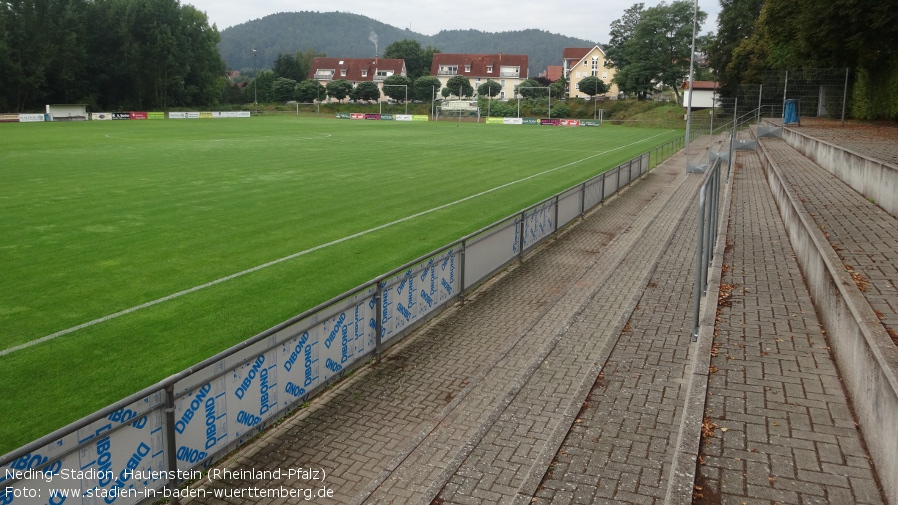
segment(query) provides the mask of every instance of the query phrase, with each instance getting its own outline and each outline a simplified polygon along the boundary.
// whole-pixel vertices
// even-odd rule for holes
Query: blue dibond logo
[[[346,319],[346,314],[345,313],[341,313],[324,343],[327,349],[330,349],[337,335],[339,334],[341,326],[342,326]]]
[[[208,449],[216,445],[217,441],[216,410],[215,398],[209,395],[211,388],[211,384],[207,383],[198,390],[185,411],[175,425],[175,429],[177,433],[182,434],[195,416],[198,411],[202,408],[204,413],[204,420],[206,435],[205,448]]]
[[[384,328],[385,333],[387,333],[388,323],[391,319],[389,314],[390,296],[390,289],[384,289],[386,286],[386,282],[381,282],[382,293],[381,310],[382,314],[381,323]]]
[[[243,398],[254,380],[261,372],[264,369],[267,377],[267,368],[263,368],[265,358],[264,354],[258,357],[254,362],[247,375],[241,383],[237,390],[235,392],[235,396],[239,399]]]
[[[441,284],[448,294],[451,294],[453,290],[451,284],[455,282],[455,256],[450,249],[448,256],[443,260],[441,268],[444,273],[449,268],[449,278],[448,283],[445,277],[441,277]]]
[[[307,331],[302,334],[293,350],[284,365],[286,371],[291,371],[296,362],[302,354],[304,348],[308,341],[310,337],[309,332]]]
[[[397,294],[402,295],[404,289],[407,294],[407,303],[404,307],[401,302],[397,302],[397,311],[408,321],[412,320],[413,315],[411,311],[415,306],[414,287],[415,278],[412,274],[412,270],[408,270],[402,280],[397,287]]]
[[[289,372],[301,358],[303,358],[304,370],[304,386],[297,385],[291,381],[286,383],[285,392],[295,397],[300,397],[306,394],[307,390],[305,388],[310,386],[314,380],[312,376],[312,365],[316,360],[312,360],[312,346],[314,344],[309,342],[311,336],[307,330],[301,336],[284,365],[285,370]]]
[[[135,471],[139,468],[142,461],[150,452],[151,448],[146,443],[141,442],[134,451],[128,460],[125,468],[120,473],[113,485],[110,491],[114,490],[118,491],[124,489],[125,485],[130,481]],[[108,504],[113,503],[122,492],[109,492],[104,500]],[[182,452],[179,449],[178,453]],[[128,487],[134,487],[132,485]]]

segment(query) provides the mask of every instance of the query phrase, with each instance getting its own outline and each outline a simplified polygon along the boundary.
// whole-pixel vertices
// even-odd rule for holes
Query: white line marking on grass
[[[20,345],[5,349],[0,351],[0,357],[7,355],[110,320],[190,294],[299,257],[344,242],[438,211],[541,176],[587,161],[593,158],[645,142],[669,132],[669,130],[655,136],[591,155],[584,158],[513,181],[492,188],[457,200],[362,231],[281,258],[187,289],[96,319],[83,323]]]

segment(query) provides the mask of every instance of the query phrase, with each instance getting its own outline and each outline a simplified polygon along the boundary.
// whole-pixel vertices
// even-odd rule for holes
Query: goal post
[[[476,100],[443,100],[441,104],[437,107],[436,116],[436,120],[439,121],[441,116],[447,119],[457,119],[461,122],[461,118],[475,118],[479,123],[480,119],[480,109]]]

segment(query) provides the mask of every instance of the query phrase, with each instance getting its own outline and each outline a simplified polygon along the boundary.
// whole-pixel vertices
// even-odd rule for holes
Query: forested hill
[[[548,65],[562,65],[562,52],[565,47],[592,47],[595,42],[532,29],[508,32],[491,33],[474,30],[441,31],[432,37],[392,26],[361,15],[338,12],[321,13],[304,11],[274,14],[225,29],[221,32],[220,53],[230,69],[270,68],[278,54],[293,54],[311,49],[331,57],[369,57],[374,55],[376,39],[379,55],[392,42],[407,39],[417,40],[424,47],[431,46],[445,53],[527,54],[530,62],[530,77],[537,77]],[[253,47],[257,50],[255,65],[253,59]]]

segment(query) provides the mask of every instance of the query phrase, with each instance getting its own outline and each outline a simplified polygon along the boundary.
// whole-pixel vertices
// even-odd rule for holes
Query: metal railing
[[[697,341],[698,337],[700,318],[700,307],[701,299],[707,294],[708,274],[714,259],[714,247],[718,234],[718,225],[721,179],[721,159],[717,158],[711,165],[704,183],[700,189],[698,200],[698,224],[694,290],[693,295],[693,323],[692,342]]]
[[[127,504],[165,499],[178,503],[177,487],[184,481],[198,479],[201,471],[351,371],[380,356],[384,350],[456,301],[462,302],[469,291],[512,262],[522,260],[525,253],[644,174],[683,147],[682,136],[657,147],[614,168],[372,280],[88,416],[0,457],[0,505],[53,503],[52,493],[67,488],[89,490],[109,503]]]

